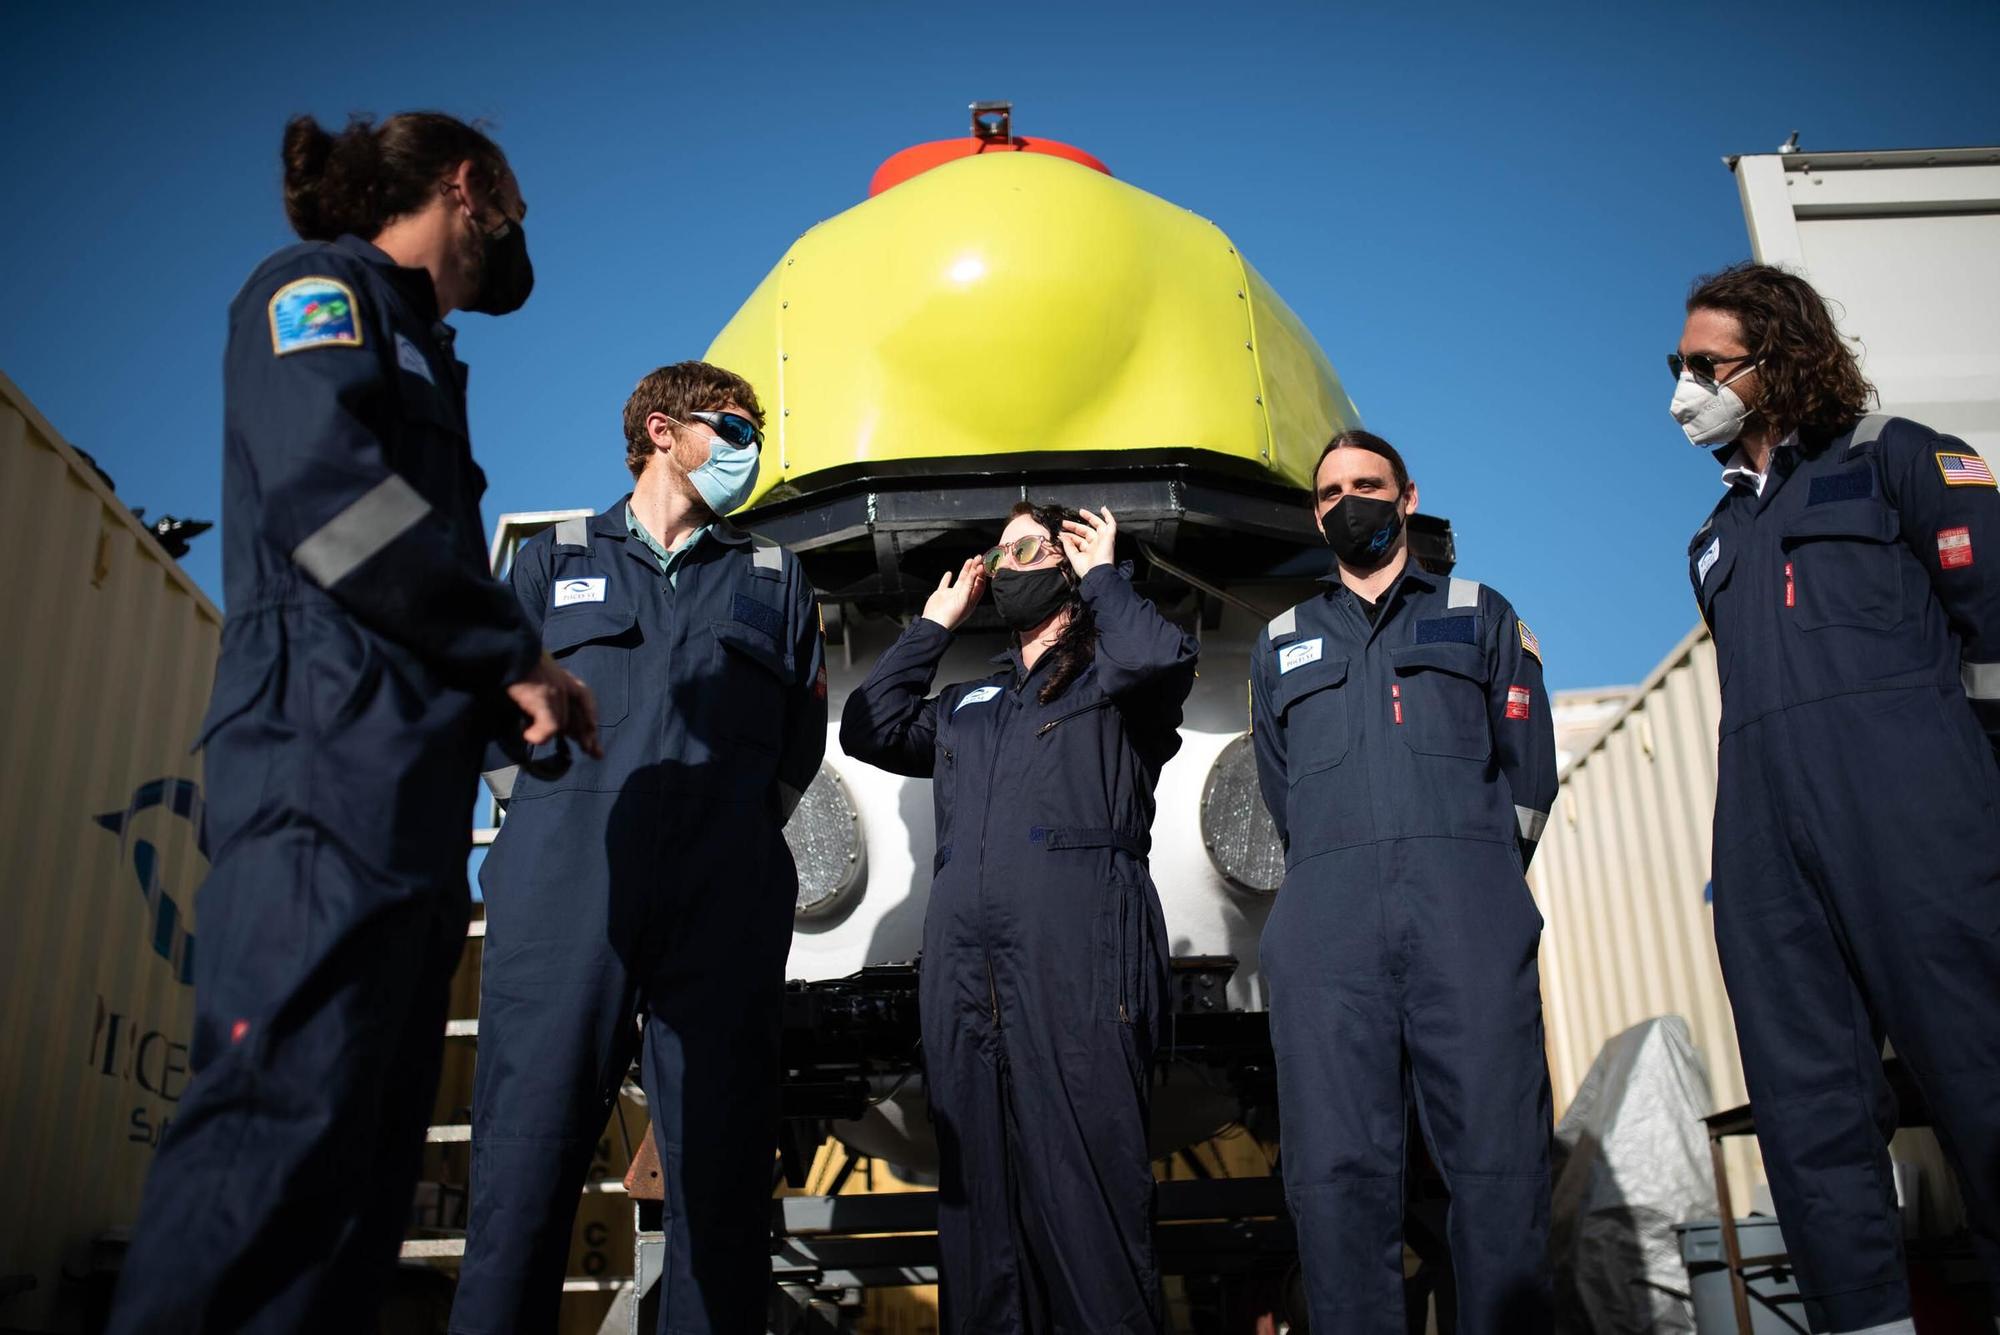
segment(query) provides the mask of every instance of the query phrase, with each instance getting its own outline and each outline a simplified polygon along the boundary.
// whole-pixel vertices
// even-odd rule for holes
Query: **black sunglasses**
[[[1679,380],[1684,370],[1692,371],[1697,377],[1711,381],[1719,381],[1718,366],[1731,365],[1756,360],[1752,355],[1746,354],[1742,356],[1715,358],[1705,354],[1690,354],[1684,358],[1679,353],[1668,353],[1667,359],[1673,379]]]
[[[754,422],[737,414],[725,412],[697,411],[688,413],[689,418],[700,421],[710,426],[719,437],[734,447],[743,448],[762,444],[763,434]]]

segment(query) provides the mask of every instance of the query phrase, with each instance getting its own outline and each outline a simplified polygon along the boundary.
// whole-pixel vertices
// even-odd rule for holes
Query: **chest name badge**
[[[272,297],[267,308],[275,356],[312,348],[334,346],[361,347],[363,339],[358,320],[358,308],[353,293],[346,285],[328,276],[311,276],[286,283]]]
[[[1697,583],[1705,582],[1706,576],[1719,558],[1720,552],[1720,536],[1714,539],[1697,560]]]
[[[970,705],[984,703],[998,697],[1003,689],[997,685],[986,685],[974,689],[961,698],[954,708],[954,713]]]
[[[1286,646],[1279,651],[1278,660],[1280,675],[1286,674],[1297,668],[1320,660],[1323,653],[1323,639],[1317,637],[1310,640],[1297,642]]]
[[[399,332],[395,336],[395,341],[398,365],[403,369],[417,375],[429,383],[435,385],[435,380],[429,365],[422,354],[408,337]]]
[[[587,577],[559,581],[554,588],[553,605],[557,608],[583,603],[604,603],[606,596],[606,577]]]

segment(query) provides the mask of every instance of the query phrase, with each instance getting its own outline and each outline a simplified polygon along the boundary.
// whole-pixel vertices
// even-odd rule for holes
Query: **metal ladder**
[[[469,1200],[471,1124],[454,1120],[428,1126],[423,1185],[435,1185],[438,1226],[414,1228],[401,1245],[401,1260],[454,1272],[463,1260],[466,1244],[462,1214]],[[578,1216],[577,1235],[599,1228],[605,1232],[604,1246],[586,1249],[586,1257],[603,1256],[604,1270],[565,1277],[563,1330],[577,1329],[567,1303],[594,1296],[611,1298],[602,1329],[623,1330],[634,1279],[634,1248],[626,1232],[632,1227],[630,1210],[619,1210],[601,1221]],[[628,1074],[599,1144],[609,1151],[610,1163],[593,1162],[597,1171],[582,1185],[582,1200],[627,1197],[623,1174],[645,1133],[647,1115],[635,1071]],[[479,1028],[476,972],[487,931],[482,907],[475,904],[475,915],[467,926],[467,948],[452,983],[455,1008],[468,996],[472,1015],[450,1017],[445,1024],[446,1059],[439,1089],[448,1090],[457,1077],[469,1107],[471,1086],[470,1069],[458,1058],[468,1043],[476,1046]],[[474,846],[490,847],[498,827],[486,827],[473,831]],[[572,1238],[571,1257],[577,1254],[577,1238]]]

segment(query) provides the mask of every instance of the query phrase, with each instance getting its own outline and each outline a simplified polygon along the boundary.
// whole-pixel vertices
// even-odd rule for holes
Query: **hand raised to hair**
[[[987,578],[981,556],[974,556],[963,563],[954,579],[953,572],[947,571],[941,576],[938,586],[928,597],[921,616],[952,632],[967,619],[985,591]]]
[[[1060,539],[1064,552],[1077,576],[1081,578],[1093,569],[1113,563],[1117,524],[1108,508],[1101,507],[1097,514],[1085,508],[1080,511],[1082,522],[1065,519]]]

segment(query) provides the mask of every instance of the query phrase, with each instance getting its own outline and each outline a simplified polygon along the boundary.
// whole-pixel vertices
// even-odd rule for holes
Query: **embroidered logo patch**
[[[395,336],[398,365],[403,369],[410,372],[435,385],[435,380],[429,365],[422,354],[408,337],[399,332]]]
[[[275,356],[306,349],[330,346],[361,346],[363,341],[355,298],[347,286],[329,276],[313,276],[288,282],[273,295],[267,308]]]
[[[1966,525],[1939,530],[1936,537],[1940,566],[1946,569],[1968,567],[1974,565],[1974,556],[1969,529]]]
[[[1538,663],[1543,661],[1538,638],[1532,631],[1525,622],[1517,620],[1517,627],[1522,650],[1534,657]]]
[[[1939,452],[1934,455],[1944,483],[1948,486],[1996,486],[1995,476],[1986,462],[1979,455],[1944,452]]]
[[[997,685],[987,685],[976,688],[965,695],[954,708],[954,713],[969,705],[987,702],[999,696],[1002,688]]]
[[[1720,552],[1720,538],[1718,535],[1704,551],[1696,562],[1697,582],[1705,582],[1706,576],[1719,558]]]
[[[1279,669],[1281,676],[1299,667],[1321,660],[1323,652],[1323,639],[1317,638],[1293,643],[1281,649],[1278,656]]]
[[[1504,717],[1511,720],[1526,720],[1530,717],[1531,701],[1531,692],[1527,687],[1520,685],[1509,685]]]
[[[562,580],[554,586],[553,605],[558,608],[580,603],[603,602],[606,597],[606,577],[590,577]]]

